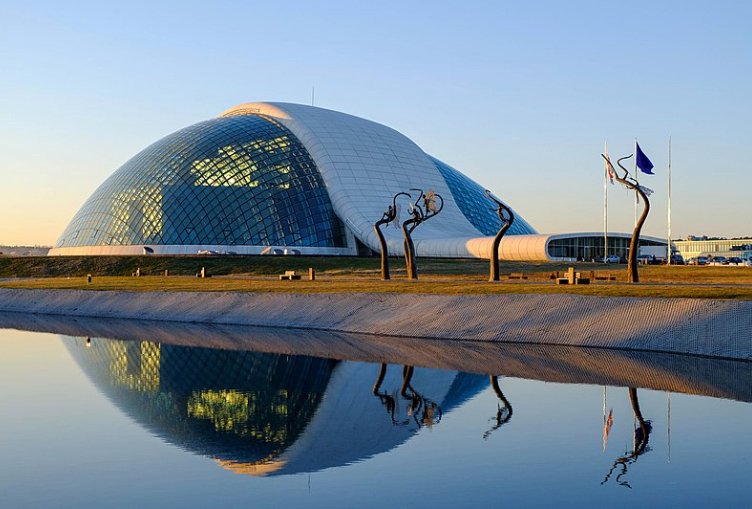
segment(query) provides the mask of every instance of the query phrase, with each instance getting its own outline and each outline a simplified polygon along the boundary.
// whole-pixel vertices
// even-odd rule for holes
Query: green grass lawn
[[[529,278],[521,281],[504,279],[497,283],[487,283],[488,260],[418,259],[420,280],[411,282],[406,280],[403,261],[396,258],[390,259],[393,279],[386,282],[379,280],[379,258],[305,257],[214,257],[179,256],[170,257],[123,256],[119,257],[48,257],[0,258],[0,277],[17,278],[0,282],[2,287],[145,291],[213,291],[322,293],[363,292],[448,294],[543,293],[566,293],[597,296],[636,296],[741,299],[752,299],[752,268],[740,267],[640,266],[641,284],[626,284],[626,265],[501,262],[501,273],[524,272]],[[570,265],[587,276],[592,271],[611,272],[618,280],[575,286],[556,286],[550,278],[553,272],[565,270]],[[306,277],[308,266],[317,270],[317,281],[279,281],[276,276],[287,270],[297,270]],[[194,275],[204,266],[212,278],[198,279]],[[130,277],[138,266],[145,277]],[[86,283],[86,274],[93,274],[93,284]],[[162,275],[165,269],[171,271],[169,278]]]
[[[89,285],[84,277],[60,278],[34,278],[0,282],[0,287],[35,289],[65,289],[143,291],[263,292],[322,293],[411,293],[434,294],[537,294],[564,293],[595,296],[612,296],[686,298],[752,299],[752,286],[665,284],[648,283],[633,285],[622,283],[600,283],[572,286],[559,286],[549,282],[530,282],[506,281],[491,283],[484,280],[464,278],[458,279],[425,277],[417,281],[410,282],[405,279],[382,281],[376,279],[339,277],[319,278],[315,281],[282,281],[257,277],[224,276],[201,279],[184,276],[164,276],[124,277],[99,276],[93,278],[93,282]]]

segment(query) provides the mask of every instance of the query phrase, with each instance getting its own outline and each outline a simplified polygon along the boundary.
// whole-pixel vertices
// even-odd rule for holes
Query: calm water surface
[[[713,361],[692,360],[690,374],[665,366],[684,362],[665,359],[645,373],[646,388],[587,383],[587,375],[575,377],[581,383],[561,383],[560,367],[535,368],[536,381],[519,377],[526,365],[520,360],[511,377],[446,370],[233,349],[209,349],[145,340],[115,340],[0,329],[0,508],[63,507],[460,507],[483,506],[530,507],[749,507],[752,501],[748,479],[752,444],[749,363],[723,364],[731,375],[720,376]],[[664,380],[698,394],[723,394],[723,398],[655,390]],[[636,364],[620,363],[613,370],[640,369]],[[587,363],[565,371],[588,371]],[[610,366],[596,366],[607,374]]]

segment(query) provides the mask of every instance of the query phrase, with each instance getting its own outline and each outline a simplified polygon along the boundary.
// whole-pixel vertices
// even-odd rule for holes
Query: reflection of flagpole
[[[602,444],[603,452],[605,452],[610,432],[613,422],[613,410],[609,410],[608,414],[606,414],[606,410],[607,406],[606,401],[606,386],[603,386],[603,435]]]
[[[669,139],[668,172],[668,212],[667,245],[667,264],[671,264],[672,251],[671,242],[671,135]]]
[[[667,397],[667,426],[668,448],[668,461],[670,464],[671,458],[671,410],[670,391]]]
[[[603,450],[605,453],[607,437],[606,432],[606,426],[607,422],[606,409],[607,404],[606,401],[606,387],[604,384],[603,389],[603,406],[602,410],[603,416],[603,437],[602,444]]]

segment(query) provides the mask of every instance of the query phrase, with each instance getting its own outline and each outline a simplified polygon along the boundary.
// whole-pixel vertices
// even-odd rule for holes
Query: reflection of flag
[[[614,185],[615,170],[610,160],[607,148],[606,148],[604,157],[605,159],[605,166],[606,172],[611,184]]]
[[[652,170],[654,166],[653,164],[641,149],[638,143],[636,141],[636,164],[639,169],[644,173],[653,175],[654,174]]]
[[[608,439],[613,423],[613,410],[610,408],[608,416],[604,423],[603,438],[603,450],[605,451]]]

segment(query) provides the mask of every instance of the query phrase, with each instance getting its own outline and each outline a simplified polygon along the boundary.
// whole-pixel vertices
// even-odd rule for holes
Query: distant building
[[[752,238],[730,239],[716,239],[705,237],[689,236],[687,240],[681,241],[672,241],[673,250],[681,255],[685,260],[702,256],[718,256],[748,258],[752,255]]]
[[[0,256],[10,256],[14,257],[25,256],[46,256],[50,249],[50,247],[44,246],[0,246]]]

